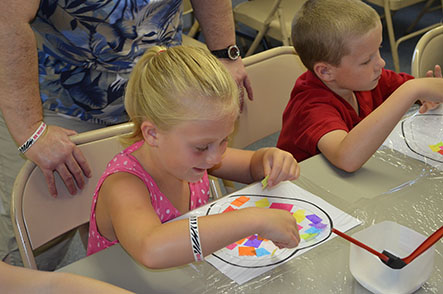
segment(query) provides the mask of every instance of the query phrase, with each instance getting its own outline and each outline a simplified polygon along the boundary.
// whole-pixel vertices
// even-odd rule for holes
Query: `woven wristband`
[[[25,153],[41,136],[44,132],[47,126],[44,122],[42,122],[35,132],[32,135],[25,143],[18,148],[18,149],[21,153]]]
[[[202,251],[201,243],[199,234],[198,223],[198,217],[196,216],[191,216],[189,219],[189,226],[191,245],[195,261],[203,261],[204,259]]]

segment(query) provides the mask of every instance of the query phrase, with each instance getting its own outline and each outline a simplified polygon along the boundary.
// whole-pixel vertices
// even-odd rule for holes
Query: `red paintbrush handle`
[[[404,262],[408,264],[417,257],[428,249],[441,238],[443,237],[443,226],[442,226],[425,240],[419,247],[408,256],[404,258],[403,259]]]
[[[370,247],[351,237],[334,228],[332,228],[332,232],[333,232],[343,238],[366,250],[377,256],[381,259],[386,262],[388,262],[389,258],[385,255],[375,250]]]

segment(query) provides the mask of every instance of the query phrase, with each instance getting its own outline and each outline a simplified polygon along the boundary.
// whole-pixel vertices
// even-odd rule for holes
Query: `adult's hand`
[[[240,57],[235,61],[227,59],[219,59],[226,67],[230,72],[234,79],[237,83],[241,91],[240,96],[240,109],[243,110],[244,100],[244,93],[243,89],[247,89],[246,90],[249,100],[253,101],[253,92],[250,81],[248,76],[244,65]]]
[[[76,194],[77,188],[82,189],[85,184],[84,176],[91,177],[91,170],[84,156],[80,150],[69,138],[69,136],[77,134],[75,131],[51,125],[47,129],[45,133],[34,144],[24,155],[36,164],[42,171],[46,179],[49,191],[52,196],[57,197],[57,191],[55,183],[54,171],[59,174],[68,190],[72,195]]]

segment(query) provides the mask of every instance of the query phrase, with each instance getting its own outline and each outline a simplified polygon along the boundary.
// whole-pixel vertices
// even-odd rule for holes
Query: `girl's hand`
[[[271,240],[277,247],[282,248],[292,248],[298,246],[300,239],[297,223],[294,217],[287,210],[264,208],[260,208],[253,211],[259,214],[258,215],[261,221],[260,230],[258,233],[261,237]]]
[[[421,104],[422,104],[419,109],[419,113],[424,113],[430,110],[437,108],[440,104],[439,102],[433,102],[420,99]],[[434,72],[431,70],[430,70],[426,73],[426,77],[442,77],[442,73],[441,68],[439,65],[435,65]]]
[[[267,186],[271,187],[276,185],[282,181],[290,180],[294,180],[298,178],[300,173],[300,168],[297,162],[291,153],[282,150],[274,147],[270,148],[267,148],[263,156],[263,167],[264,175],[268,176]]]

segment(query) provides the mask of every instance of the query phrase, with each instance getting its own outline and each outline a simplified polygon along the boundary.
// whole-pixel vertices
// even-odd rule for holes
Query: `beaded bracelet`
[[[189,219],[189,225],[190,235],[191,245],[195,261],[203,261],[204,259],[202,251],[201,243],[199,234],[198,223],[198,217],[196,216],[191,216]]]
[[[41,136],[44,132],[47,126],[44,122],[42,122],[35,132],[32,135],[25,143],[18,148],[18,149],[21,153],[25,153]]]

